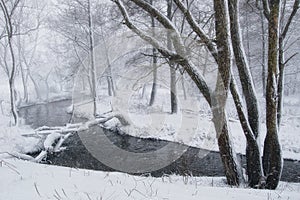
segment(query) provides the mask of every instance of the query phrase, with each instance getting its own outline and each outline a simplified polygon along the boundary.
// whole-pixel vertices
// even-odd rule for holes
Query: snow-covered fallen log
[[[61,148],[63,147],[61,147],[65,140],[73,134],[71,133],[69,133],[61,137],[60,138],[60,139],[55,146],[53,150],[54,152],[58,152],[63,149]]]
[[[34,162],[35,158],[29,155],[17,152],[13,151],[15,152],[8,152],[6,153],[16,158],[23,160],[32,161]]]
[[[14,152],[9,154],[15,157],[25,160],[28,160],[34,162],[40,162],[44,160],[50,152],[51,153],[58,152],[64,149],[62,146],[66,139],[70,137],[74,133],[87,130],[91,127],[96,125],[100,125],[106,123],[106,122],[115,118],[119,120],[122,125],[125,126],[129,125],[129,121],[127,120],[125,116],[120,113],[110,112],[96,118],[88,121],[84,123],[66,124],[65,126],[57,126],[53,127],[43,126],[36,129],[31,133],[24,134],[21,136],[28,137],[33,137],[40,138],[42,144],[42,148],[40,153],[35,158],[31,156],[24,154]]]
[[[63,127],[53,127],[44,126],[40,127],[34,130],[37,131],[42,131],[55,130],[59,130]]]
[[[123,126],[126,126],[130,124],[129,122],[123,114],[119,113],[112,112],[104,115],[99,116],[102,118],[100,120],[99,118],[99,123],[104,123],[114,118],[117,118]]]
[[[46,150],[42,150],[44,151],[41,151],[39,155],[33,160],[38,163],[40,162],[47,156],[48,152]]]
[[[46,138],[44,142],[44,147],[47,151],[51,151],[55,148],[52,146],[55,142],[56,141],[61,138],[62,135],[61,134],[57,132],[52,132],[54,133],[49,134]]]

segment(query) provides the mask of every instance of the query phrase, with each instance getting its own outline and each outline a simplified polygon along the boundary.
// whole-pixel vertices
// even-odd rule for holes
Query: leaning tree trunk
[[[258,102],[253,83],[252,78],[250,71],[249,65],[247,61],[242,40],[240,33],[239,16],[239,9],[238,11],[239,1],[237,0],[229,0],[228,3],[231,26],[230,25],[231,34],[231,38],[233,50],[240,78],[240,81],[242,85],[243,93],[245,97],[247,107],[248,119],[246,117],[240,118],[241,125],[246,136],[247,144],[246,152],[247,168],[248,179],[250,187],[256,187],[261,179],[263,173],[260,160],[261,160],[258,146],[256,140],[259,134],[259,121]],[[232,79],[231,88],[231,92],[234,97],[235,103],[238,111],[239,115],[244,111],[238,109],[239,104],[241,104],[239,95],[233,93],[235,88],[233,88],[234,82]],[[247,130],[244,126],[249,123],[251,130]],[[250,134],[254,136],[255,137],[249,137]]]
[[[215,128],[217,133],[219,149],[221,158],[224,166],[228,184],[233,185],[238,185],[242,182],[241,170],[236,159],[236,156],[230,141],[229,134],[229,130],[225,108],[226,103],[228,95],[229,87],[231,76],[231,58],[229,24],[227,8],[227,0],[214,0],[215,20],[216,43],[218,50],[218,58],[217,58],[219,74],[215,91],[213,96],[212,103],[212,108],[214,120]]]
[[[256,138],[259,134],[259,119],[258,102],[253,81],[252,78],[249,65],[247,61],[241,36],[240,31],[241,29],[239,23],[239,10],[238,12],[239,0],[228,0],[229,7],[230,23],[231,37],[232,45],[234,54],[236,61],[236,63],[238,70],[243,91],[245,98],[247,107],[249,123]]]
[[[255,188],[259,188],[264,187],[264,183],[260,182],[262,181],[263,173],[261,157],[258,144],[256,140],[256,138],[246,117],[245,112],[243,108],[241,98],[236,87],[236,84],[234,78],[232,77],[230,85],[231,93],[232,94],[235,105],[241,125],[247,141],[246,148],[246,158],[247,170],[249,186]]]
[[[124,18],[124,23],[134,32],[146,41],[157,47],[158,51],[164,56],[168,57],[172,61],[182,66],[197,86],[211,107],[213,112],[215,127],[218,136],[218,142],[220,150],[220,154],[222,159],[228,184],[235,185],[239,185],[242,178],[238,164],[229,138],[229,130],[226,113],[224,107],[225,106],[229,88],[231,61],[231,56],[229,38],[229,23],[226,9],[227,5],[226,0],[214,0],[216,32],[216,40],[217,48],[207,40],[208,48],[215,53],[213,53],[214,58],[216,58],[220,74],[219,75],[218,82],[214,95],[210,90],[206,82],[195,66],[182,56],[186,54],[185,50],[181,48],[185,45],[180,38],[179,33],[176,29],[175,25],[165,18],[159,10],[155,9],[145,1],[141,0],[132,0],[136,5],[143,9],[151,15],[156,16],[156,19],[166,28],[173,30],[176,36],[174,38],[173,44],[176,51],[176,54],[161,46],[150,37],[146,35],[141,31],[132,23],[128,14],[121,0],[114,0],[121,12]],[[175,0],[176,5],[180,5],[180,9],[184,10],[190,22],[197,31],[201,34],[196,23],[194,23],[194,19],[190,15],[189,11],[185,9],[183,4],[179,0]],[[220,113],[221,117],[220,120],[216,120]],[[221,102],[221,105],[217,104],[217,101]],[[216,48],[219,50],[217,54]]]
[[[278,185],[281,176],[282,168],[282,160],[281,149],[278,137],[277,109],[277,97],[278,93],[277,88],[277,78],[276,80],[278,69],[278,53],[279,31],[279,25],[280,0],[271,0],[270,3],[269,26],[269,34],[268,38],[269,42],[268,53],[268,70],[266,94],[266,119],[267,133],[264,144],[264,148],[263,161],[264,169],[266,176],[266,188],[271,189],[275,189]]]
[[[222,108],[214,109],[220,105],[217,103],[216,107],[213,106],[213,120],[217,136],[219,151],[223,165],[227,182],[230,185],[234,185],[236,186],[240,184],[242,180],[242,177],[241,168],[237,159],[236,154],[233,150],[233,148],[231,140],[229,133],[229,129],[227,117],[225,110],[225,108]]]

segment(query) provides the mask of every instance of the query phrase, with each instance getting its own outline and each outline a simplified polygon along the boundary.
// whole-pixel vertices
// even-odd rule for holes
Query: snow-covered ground
[[[7,152],[16,152],[25,153],[35,151],[40,147],[38,138],[25,137],[21,134],[33,132],[30,127],[23,125],[16,127],[9,127],[11,118],[7,114],[7,106],[4,105],[0,115],[0,178],[0,200],[37,199],[56,199],[60,200],[69,199],[73,200],[80,199],[84,200],[97,199],[202,199],[259,199],[266,200],[285,199],[296,200],[300,199],[300,184],[281,182],[279,187],[275,191],[263,190],[255,190],[243,187],[237,188],[230,188],[225,183],[224,177],[186,177],[172,176],[159,178],[132,176],[125,173],[112,173],[45,165],[18,160],[11,158]],[[168,114],[169,102],[161,99],[167,99],[165,90],[158,94],[160,100],[152,107],[147,106],[148,98],[139,98],[139,95],[132,95],[129,100],[125,102],[121,99],[113,99],[101,96],[101,102],[98,107],[103,114],[111,109],[123,113],[130,121],[131,125],[119,128],[128,134],[141,137],[150,137],[185,143],[192,146],[204,148],[210,150],[217,150],[215,134],[209,109],[202,99],[191,98],[180,101],[180,112],[175,115]],[[284,157],[300,160],[300,152],[299,148],[300,136],[299,108],[296,106],[300,104],[296,98],[286,99],[286,110],[280,132],[280,136]],[[244,153],[245,145],[245,140],[231,105],[228,113],[235,147],[237,152]],[[90,103],[75,106],[75,113],[88,117],[91,111]],[[109,129],[120,125],[116,119],[112,119],[105,124]],[[264,124],[262,124],[261,133],[265,132]]]
[[[224,178],[220,177],[184,177],[174,176],[158,178],[133,176],[123,173],[109,172],[103,172],[53,166],[46,165],[11,159],[1,161],[0,166],[0,200],[38,200],[45,199],[68,200],[96,200],[105,199],[116,200],[135,199],[156,200],[168,199],[172,200],[193,199],[218,200],[222,199],[265,200],[287,199],[292,200],[298,200],[300,197],[300,184],[281,182],[279,186],[275,191],[263,190],[256,190],[247,188],[229,188],[224,182]]]
[[[28,137],[23,137],[22,134],[28,133],[34,131],[30,127],[25,125],[21,125],[17,127],[9,125],[12,119],[9,117],[0,113],[0,159],[2,158],[9,157],[9,153],[25,153],[37,151],[39,147],[39,140],[38,138]]]

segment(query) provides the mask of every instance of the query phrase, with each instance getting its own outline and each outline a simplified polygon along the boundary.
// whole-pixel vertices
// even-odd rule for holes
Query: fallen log
[[[70,137],[74,133],[87,130],[91,127],[96,125],[103,124],[110,120],[114,118],[118,119],[123,126],[129,125],[129,121],[125,117],[125,116],[120,113],[109,112],[92,120],[90,120],[84,123],[77,123],[73,124],[69,123],[64,126],[57,126],[53,127],[43,126],[38,128],[34,130],[34,133],[23,134],[22,136],[27,137],[36,137],[40,138],[43,145],[42,150],[35,158],[28,155],[15,152],[9,154],[17,158],[30,161],[39,163],[46,158],[49,153],[58,152],[64,149],[62,146],[66,139]]]

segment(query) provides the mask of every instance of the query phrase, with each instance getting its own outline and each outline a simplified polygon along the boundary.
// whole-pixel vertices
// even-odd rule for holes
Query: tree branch
[[[299,6],[300,0],[295,0],[294,2],[293,9],[284,28],[282,33],[281,33],[280,37],[283,39],[285,38],[289,29],[291,23],[297,12],[299,8]]]
[[[211,53],[217,63],[218,60],[217,51],[212,41],[204,32],[200,27],[194,18],[191,13],[184,5],[180,0],[174,0],[175,3],[184,14],[188,22],[193,30],[200,38],[206,45],[208,49]]]
[[[296,53],[295,53],[287,59],[284,63],[285,66],[293,57],[294,57],[300,53],[298,52]]]
[[[158,41],[154,38],[145,34],[145,33],[137,28],[131,21],[126,9],[123,4],[120,0],[111,0],[117,5],[123,16],[125,21],[124,22],[127,26],[130,29],[134,32],[144,40],[149,43],[154,47],[164,56],[168,59],[171,60],[176,63],[179,64],[185,69],[192,79],[196,84],[198,88],[204,96],[209,104],[211,104],[211,92],[204,78],[195,66],[194,66],[184,57],[182,56],[185,54],[180,54],[181,53],[183,52],[178,49],[178,46],[174,45],[177,51],[179,51],[179,54],[176,53],[164,48],[164,47],[160,45]],[[163,22],[168,23],[172,23],[167,19],[166,21],[164,18],[162,14],[161,18],[160,16],[161,22],[162,23]],[[172,27],[175,28],[172,24],[169,24],[168,27]],[[180,39],[181,38],[177,37],[178,42],[181,43]],[[158,14],[156,9],[154,9],[156,13],[157,14]],[[137,1],[139,0],[135,0],[133,1]]]
[[[268,0],[262,0],[263,6],[263,12],[266,18],[269,20],[270,10],[270,9],[269,5]]]
[[[174,57],[177,54],[165,48],[161,45],[159,41],[158,41],[154,38],[148,35],[144,32],[137,28],[131,21],[126,9],[123,4],[120,0],[112,0],[118,7],[120,11],[123,16],[124,20],[124,24],[131,30],[144,40],[149,43],[153,46],[159,50],[162,55],[168,58]]]

